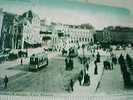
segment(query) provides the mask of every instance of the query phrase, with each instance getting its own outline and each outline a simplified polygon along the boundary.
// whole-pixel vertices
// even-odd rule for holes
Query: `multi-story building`
[[[30,45],[39,44],[41,43],[40,34],[40,20],[39,16],[38,16],[31,11],[27,11],[29,12],[26,12],[22,15],[18,15],[10,13],[5,12],[1,13],[3,14],[2,26],[0,40],[1,47],[0,48],[2,49],[6,48],[17,49],[23,49],[27,44]],[[2,19],[1,16],[0,19]]]
[[[34,44],[40,44],[41,43],[40,34],[39,36],[40,32],[40,19],[38,15],[34,13],[30,10],[27,12],[26,12],[22,15],[23,19],[23,41],[24,41],[29,44],[33,45]]]
[[[103,35],[104,31],[102,30],[96,30],[96,33],[94,35],[94,43],[101,42],[104,40],[104,33]]]
[[[112,29],[107,29],[107,32],[110,33],[110,42],[113,43],[133,43],[133,28],[127,27],[123,27],[117,26]]]
[[[1,46],[0,44],[1,48],[0,46],[1,49],[8,48],[14,48],[14,46],[13,42],[15,38],[19,39],[19,37],[15,37],[15,33],[16,34],[14,30],[15,28],[14,23],[15,25],[15,20],[17,16],[18,15],[10,13],[4,12],[3,13],[4,16],[3,17],[2,23],[3,21],[2,26],[1,33],[0,42]],[[19,46],[19,43],[18,44]]]
[[[124,43],[133,43],[133,28],[129,27],[122,27],[118,26],[114,27],[112,26],[108,26],[110,27],[107,27],[100,31],[96,31],[95,38],[96,41],[101,42],[103,42],[115,44],[121,43],[119,44]]]
[[[41,20],[41,24],[40,37],[42,41],[42,45],[43,43],[46,47],[46,45],[49,46],[55,46],[57,44],[58,40],[58,35],[56,34],[54,25],[50,24],[48,24],[47,25],[46,20]]]
[[[57,23],[51,23],[55,26],[55,30],[59,37],[60,35],[61,37],[61,38],[59,42],[61,43],[59,44],[60,46],[69,47],[78,45],[87,44],[91,42],[94,42],[93,33],[94,35],[95,31],[92,25],[88,24],[74,25],[65,24]]]
[[[3,22],[3,18],[4,14],[3,15],[3,10],[4,9],[0,8],[0,38],[1,36],[1,31]]]
[[[111,42],[111,37],[109,32],[104,30],[96,30],[96,33],[94,35],[94,39],[95,43],[98,42],[105,42],[106,43]]]

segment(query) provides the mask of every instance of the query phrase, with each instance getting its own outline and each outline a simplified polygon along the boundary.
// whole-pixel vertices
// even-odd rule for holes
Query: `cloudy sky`
[[[69,24],[73,24],[90,23],[96,27],[96,29],[101,29],[106,26],[111,25],[131,26],[133,26],[133,17],[132,3],[133,5],[132,0],[90,0],[0,0],[0,7],[4,9],[4,11],[20,14],[24,13],[25,11],[32,10],[39,15],[41,19],[47,18],[48,22],[53,21],[65,23]]]

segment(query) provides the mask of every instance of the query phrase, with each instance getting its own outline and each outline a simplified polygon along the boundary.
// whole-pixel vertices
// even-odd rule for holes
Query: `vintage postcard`
[[[42,99],[59,100],[67,99],[76,100],[74,99],[83,100],[132,100],[133,92],[133,0],[0,0],[0,100],[12,100],[20,98],[23,100],[29,100],[28,98],[35,100],[44,100]]]

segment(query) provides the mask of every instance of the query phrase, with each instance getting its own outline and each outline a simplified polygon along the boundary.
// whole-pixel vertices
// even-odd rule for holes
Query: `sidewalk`
[[[82,86],[84,85],[80,86],[78,81],[76,81],[76,83],[74,85],[74,90],[72,94],[81,95],[86,95],[90,94],[95,93],[98,85],[101,79],[103,72],[103,63],[101,62],[97,64],[98,66],[98,75],[94,75],[94,68],[95,66],[93,62],[91,62],[90,65],[89,71],[88,72],[90,76],[90,85],[88,86]]]
[[[108,53],[101,51],[99,51],[101,56],[101,62],[99,63],[97,63],[98,69],[98,74],[96,75],[94,75],[94,67],[95,69],[94,61],[92,61],[89,65],[89,69],[88,73],[90,76],[90,85],[89,86],[85,86],[81,85],[80,87],[79,82],[78,80],[77,80],[74,85],[74,92],[73,90],[72,95],[85,95],[94,94],[96,92],[99,85],[101,81],[103,74],[104,69],[103,62],[109,55]]]
[[[112,70],[106,70],[104,71],[104,75],[103,75],[101,83],[97,92],[97,93],[104,94],[120,94],[126,92],[125,90],[124,92],[124,87],[123,76],[122,76],[120,67],[117,63],[117,65],[114,65],[114,69]]]

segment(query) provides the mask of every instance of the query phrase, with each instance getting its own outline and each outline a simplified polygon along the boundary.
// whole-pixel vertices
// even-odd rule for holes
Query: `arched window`
[[[84,41],[84,38],[82,38],[82,41]]]
[[[81,42],[82,41],[80,36],[79,41]]]
[[[88,37],[88,41],[89,43],[89,39]]]
[[[85,42],[87,42],[87,38],[85,38]]]

